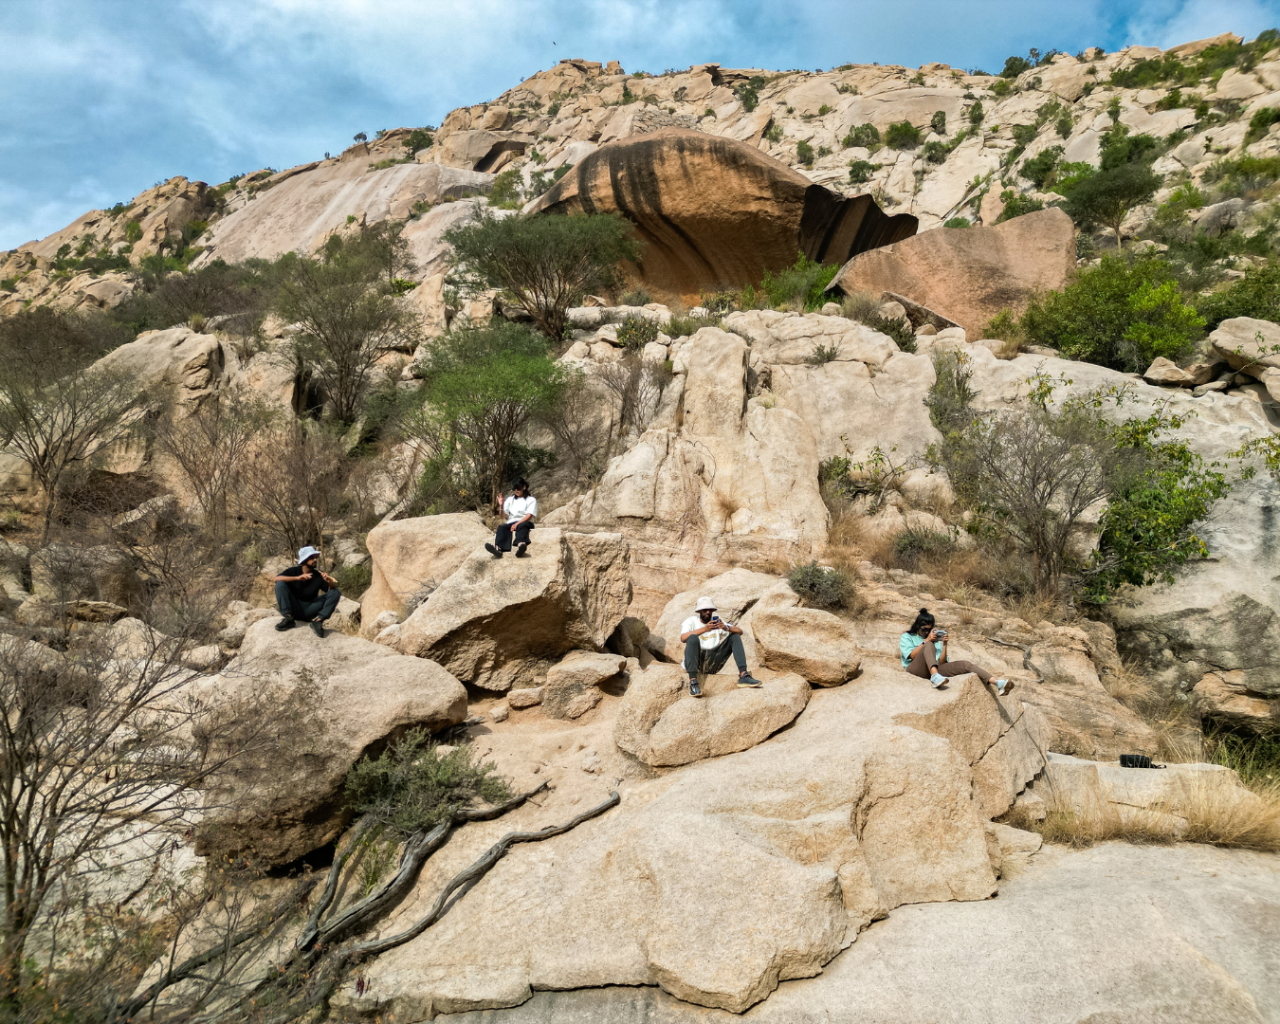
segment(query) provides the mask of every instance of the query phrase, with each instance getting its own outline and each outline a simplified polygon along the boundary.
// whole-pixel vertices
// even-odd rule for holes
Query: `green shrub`
[[[1073,119],[1069,113],[1063,113],[1058,119],[1055,126],[1057,133],[1061,138],[1065,139],[1069,137],[1073,128]]]
[[[135,243],[142,238],[143,231],[140,223],[136,221],[130,221],[125,228],[125,240],[129,243]]]
[[[1037,189],[1043,191],[1051,181],[1056,168],[1064,151],[1062,146],[1053,146],[1043,151],[1035,157],[1029,159],[1023,163],[1020,173],[1025,178],[1031,181]]]
[[[1004,67],[998,77],[1005,79],[1014,79],[1024,72],[1032,69],[1036,65],[1025,58],[1018,56],[1011,56],[1006,59]]]
[[[0,291],[11,292],[16,291],[17,284],[18,282],[16,277],[10,277],[0,280]]]
[[[489,205],[502,209],[517,209],[522,205],[523,187],[522,173],[517,169],[513,168],[500,173],[495,177],[489,193]]]
[[[826,104],[822,104],[817,113],[819,117],[825,116],[830,113],[833,108]]]
[[[418,128],[410,132],[403,142],[404,148],[412,155],[423,149],[431,147],[434,141],[432,135],[424,129]]]
[[[985,117],[985,113],[983,105],[981,101],[977,101],[969,111],[969,118],[970,124],[976,127],[982,123]]]
[[[838,568],[820,566],[817,561],[794,566],[788,576],[788,584],[809,606],[820,608],[845,607],[855,594],[855,584],[849,574]]]
[[[1151,199],[1161,184],[1161,178],[1144,163],[1135,162],[1124,164],[1081,178],[1066,191],[1066,210],[1077,224],[1087,228],[1099,223],[1112,228],[1116,236],[1117,249],[1122,247],[1121,230],[1124,218],[1134,209]]]
[[[892,338],[901,351],[912,353],[917,352],[917,342],[909,321],[902,319],[890,319],[877,313],[862,321],[870,328]]]
[[[1047,187],[1047,191],[1052,191],[1065,196],[1073,186],[1085,178],[1091,176],[1096,173],[1096,169],[1090,164],[1086,162],[1069,162],[1058,164],[1052,181]]]
[[[843,147],[848,148],[858,147],[872,149],[881,143],[881,135],[878,129],[871,123],[864,123],[850,129],[842,141]]]
[[[920,145],[921,137],[920,131],[909,122],[904,120],[890,125],[885,134],[885,143],[891,148],[901,150],[913,149]]]
[[[933,131],[940,135],[946,135],[946,115],[945,111],[939,110],[934,113],[931,119],[930,124]]]
[[[641,350],[648,344],[657,340],[659,329],[658,321],[642,316],[627,316],[617,330],[617,339],[619,344],[623,349],[637,351]]]
[[[818,342],[806,361],[811,365],[824,365],[837,359],[840,353],[841,346],[838,342],[827,344]]]
[[[931,141],[925,143],[923,150],[923,157],[927,162],[935,164],[941,164],[945,162],[950,151],[949,147],[944,143],[940,141]]]
[[[1029,342],[1059,348],[1066,358],[1083,360],[1130,372],[1143,372],[1157,355],[1177,360],[1203,333],[1204,319],[1182,299],[1169,264],[1159,258],[1144,255],[1130,262],[1120,256],[1106,255],[1097,267],[1086,268],[1068,288],[1033,299],[1020,322]]]
[[[933,360],[935,379],[925,400],[932,424],[944,435],[964,428],[973,419],[972,404],[976,394],[970,383],[973,373],[968,356],[961,352],[942,352],[934,355]]]
[[[781,126],[777,124],[772,124],[764,134],[764,137],[770,142],[775,144],[781,141],[783,137],[783,131]]]
[[[868,181],[875,172],[876,167],[873,163],[863,160],[850,161],[849,168],[849,180],[851,184],[862,184]]]
[[[1001,192],[1000,199],[1005,204],[1002,211],[996,222],[1001,223],[1019,216],[1044,209],[1044,202],[1018,193],[1011,189],[1007,189]]]
[[[1206,319],[1206,329],[1213,330],[1226,318],[1248,317],[1276,322],[1280,320],[1280,265],[1271,263],[1265,266],[1247,269],[1244,276],[1227,288],[1196,300],[1197,312]]]
[[[749,83],[745,83],[738,86],[735,90],[735,94],[743,106],[745,111],[750,112],[754,111],[758,105],[759,99],[758,90]]]
[[[621,305],[628,306],[644,306],[650,304],[653,300],[651,295],[643,288],[637,288],[622,295],[619,301]]]
[[[403,838],[431,828],[478,800],[495,804],[511,797],[509,786],[495,775],[496,765],[479,761],[470,745],[462,744],[442,755],[425,729],[413,728],[375,759],[364,757],[351,768],[345,784],[346,797],[351,809]]]
[[[797,159],[800,164],[807,166],[811,166],[815,158],[815,154],[813,149],[809,142],[802,140],[797,143]]]
[[[1163,148],[1160,141],[1151,136],[1143,134],[1131,135],[1126,125],[1117,124],[1103,135],[1099,169],[1103,171],[1113,170],[1124,165],[1150,163]]]
[[[1015,91],[1014,85],[1011,81],[1002,79],[996,81],[991,87],[992,93],[999,99],[1003,99]]]
[[[934,530],[909,527],[897,536],[894,541],[895,552],[902,560],[917,561],[924,557],[937,557],[953,553],[957,548],[957,544],[949,534]]]
[[[810,311],[818,309],[826,300],[824,292],[840,268],[836,263],[828,266],[808,260],[803,253],[798,253],[797,263],[775,274],[767,272],[759,287],[771,308],[795,307]]]
[[[721,318],[715,315],[703,316],[692,316],[673,314],[665,330],[669,337],[673,339],[686,336],[691,336],[704,327],[721,327]]]

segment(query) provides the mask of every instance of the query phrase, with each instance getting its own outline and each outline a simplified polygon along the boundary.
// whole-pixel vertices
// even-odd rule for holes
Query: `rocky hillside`
[[[1280,298],[1275,283],[1280,117],[1280,33],[1247,43],[1229,35],[1173,48],[1011,58],[1002,74],[871,65],[785,73],[704,65],[658,76],[572,59],[435,126],[384,131],[333,158],[211,185],[176,178],[2,257],[0,272],[0,617],[0,699],[16,726],[0,732],[1,798],[48,814],[0,813],[0,869],[12,878],[41,865],[57,885],[11,892],[29,911],[0,922],[0,998],[89,1020],[278,1020],[692,1021],[925,1020],[1270,1020],[1280,1007],[1279,976],[1250,954],[1274,941],[1280,832],[1275,729],[1280,707],[1280,443]],[[618,213],[642,246],[577,293],[554,328],[459,258],[472,231],[623,228]],[[757,687],[740,685],[733,661],[690,691],[680,635],[701,596],[737,627]],[[950,630],[950,653],[1014,684],[999,692],[969,672],[939,687],[903,671],[897,644],[923,606]],[[276,580],[305,543],[344,593],[327,623],[279,621]],[[491,494],[529,476],[540,506],[528,552],[495,559]],[[1109,228],[1072,198],[1093,173],[1156,180]],[[1119,767],[1123,753],[1167,759],[1161,772]]]

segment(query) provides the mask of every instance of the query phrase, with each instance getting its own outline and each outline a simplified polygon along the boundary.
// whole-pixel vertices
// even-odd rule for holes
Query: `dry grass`
[[[1142,844],[1201,843],[1267,852],[1280,852],[1280,786],[1230,792],[1189,779],[1174,799],[1142,809],[1109,801],[1097,790],[1077,802],[1058,801],[1051,789],[1046,796],[1047,812],[1044,821],[1035,821],[1020,808],[1012,808],[1004,819],[1010,825],[1040,834],[1046,841],[1080,848],[1111,840]]]

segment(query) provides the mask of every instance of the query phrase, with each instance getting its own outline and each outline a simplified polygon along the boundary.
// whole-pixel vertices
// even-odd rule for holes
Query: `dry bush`
[[[842,316],[855,321],[864,322],[877,315],[882,301],[869,292],[857,292],[844,298],[842,302]]]

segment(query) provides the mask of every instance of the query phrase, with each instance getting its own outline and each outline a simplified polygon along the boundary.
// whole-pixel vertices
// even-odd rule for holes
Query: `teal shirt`
[[[903,668],[909,667],[911,652],[927,641],[923,637],[908,632],[901,635],[900,644],[900,653]],[[943,655],[943,646],[941,641],[935,641],[934,646],[938,659],[941,660]]]

